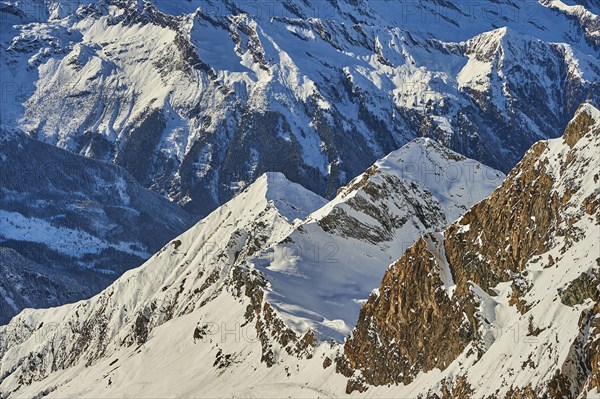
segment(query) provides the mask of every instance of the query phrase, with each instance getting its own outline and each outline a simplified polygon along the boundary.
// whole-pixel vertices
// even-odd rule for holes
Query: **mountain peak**
[[[490,169],[489,175],[495,179],[484,180],[484,166],[444,148],[440,143],[428,138],[418,138],[377,162],[339,191],[337,197],[312,214],[280,242],[249,261],[260,271],[265,274],[270,282],[265,298],[289,325],[297,326],[297,332],[304,334],[309,328],[328,329],[334,339],[341,340],[354,324],[361,303],[379,282],[380,276],[392,260],[402,255],[405,249],[425,232],[440,231],[472,205],[487,196],[501,181],[503,174]],[[273,179],[279,188],[284,177],[275,175]]]
[[[250,198],[259,199],[263,199],[274,205],[282,216],[291,222],[297,219],[303,219],[311,213],[325,205],[327,201],[323,198],[300,185],[300,184],[289,181],[283,173],[277,172],[267,172],[262,175],[253,183],[246,188],[243,192]]]
[[[590,103],[583,103],[577,110],[574,116],[568,124],[562,137],[567,145],[572,148],[584,136],[589,132],[600,132],[600,111]]]
[[[425,154],[438,154],[440,158],[456,161],[468,159],[466,157],[451,150],[437,141],[427,137],[419,137],[410,141],[398,150],[392,152],[382,159],[382,161],[389,160],[396,163],[401,162],[409,162],[416,157],[422,157],[427,155]]]
[[[505,176],[500,172],[471,159],[465,157],[449,149],[433,139],[421,137],[411,141],[404,146],[375,163],[375,167],[383,173],[392,173],[407,181],[415,183],[428,189],[440,202],[448,217],[454,220],[467,210],[469,206],[481,200],[500,184]]]
[[[591,117],[595,122],[594,123],[595,125],[600,123],[600,110],[597,108],[591,103],[583,103],[577,110],[573,119],[577,118],[579,116],[584,113]]]

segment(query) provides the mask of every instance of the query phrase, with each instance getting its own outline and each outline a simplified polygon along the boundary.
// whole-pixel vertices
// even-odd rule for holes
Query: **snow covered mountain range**
[[[382,160],[342,190],[330,204],[276,172],[264,176],[165,247],[138,269],[131,270],[95,298],[53,309],[24,311],[0,329],[0,392],[2,397],[229,396],[255,397],[282,396],[334,397],[348,394],[381,397],[544,397],[598,397],[598,342],[600,194],[600,112],[590,104],[582,105],[561,138],[536,143],[491,196],[476,202],[490,190],[489,179],[466,180],[478,197],[467,199],[460,193],[466,182],[451,179],[443,194],[428,191],[426,182],[399,176],[408,169],[414,177],[413,162],[406,164],[396,155],[417,156],[431,167],[443,158],[447,171],[468,161],[429,140],[417,140]],[[377,244],[415,236],[426,233],[387,269]],[[459,206],[474,206],[442,233],[434,231],[449,221],[450,197]],[[320,261],[302,247],[313,239],[340,251],[325,251]],[[390,235],[349,235],[344,226],[364,224]],[[379,273],[387,270],[379,289],[368,292],[371,274],[381,259]],[[391,231],[384,228],[388,217],[370,214],[372,204],[396,217]],[[364,304],[356,321],[346,316],[351,300]],[[417,211],[404,220],[398,203],[409,204]],[[390,196],[389,178],[400,188]],[[436,225],[423,226],[424,215]],[[295,245],[304,252],[283,250]],[[345,343],[339,338],[352,329]]]
[[[382,397],[599,397],[598,320],[600,256],[597,237],[600,230],[600,111],[589,104],[583,104],[560,138],[536,143],[490,197],[477,201],[491,191],[489,179],[448,180],[445,190],[428,191],[427,180],[399,176],[416,175],[413,161],[404,165],[403,156],[446,171],[463,168],[468,160],[428,140],[417,140],[380,161],[340,191],[331,204],[277,173],[264,175],[237,196],[162,249],[140,267],[130,271],[93,299],[46,310],[25,310],[0,330],[0,394],[4,397],[106,397],[129,396],[336,397],[346,395]],[[402,235],[417,240],[386,271],[379,289],[367,294],[370,281],[363,272],[378,262],[376,243],[384,247]],[[283,253],[285,248],[304,245],[312,239],[341,250],[324,253],[321,262],[306,252]],[[363,223],[390,235],[349,235],[346,225]],[[472,205],[470,209],[441,233],[434,230],[451,220],[449,210]],[[345,303],[351,300],[364,303],[357,321],[346,317]],[[421,210],[402,220],[399,203]],[[370,214],[373,204],[396,218]],[[389,196],[387,182],[393,178],[398,191]],[[468,199],[462,194],[466,185],[477,195]],[[422,226],[421,214],[437,225]],[[472,164],[481,179],[485,167]],[[339,338],[351,327],[352,331],[344,342]],[[416,239],[416,228],[426,234]],[[330,292],[336,301],[323,297]]]
[[[580,107],[561,138],[537,143],[491,195],[479,202],[456,195],[465,182],[452,179],[443,194],[428,191],[425,181],[414,179],[414,162],[403,163],[402,158],[426,160],[431,168],[443,158],[446,172],[468,161],[429,140],[417,140],[379,162],[340,191],[331,204],[275,173],[265,176],[163,249],[141,267],[127,273],[112,286],[90,300],[47,310],[26,310],[0,329],[0,391],[5,396],[94,397],[175,395],[180,396],[340,396],[345,394],[393,397],[439,396],[458,397],[570,397],[593,398],[598,397],[598,293],[600,210],[600,111],[587,103]],[[387,270],[380,287],[369,294],[365,270],[378,263],[378,245],[411,235],[414,228],[426,233],[387,269],[382,259],[380,272]],[[441,233],[419,224],[421,214],[441,225],[448,223],[449,198],[472,208]],[[370,215],[371,205],[400,217],[398,203],[413,203],[409,220],[396,219],[392,231],[384,230],[383,215]],[[391,235],[350,235],[343,227],[364,223]],[[324,252],[320,261],[303,247],[314,239],[317,244],[333,244],[340,252]],[[357,321],[348,318],[346,302],[364,303]],[[468,179],[473,190],[484,196],[490,180]],[[404,189],[389,195],[393,176]],[[339,338],[352,329],[345,343]]]
[[[383,272],[391,262],[400,257],[424,232],[441,231],[475,204],[484,198],[501,183],[505,175],[475,161],[464,158],[430,139],[416,139],[382,159],[339,191],[337,197],[312,214],[282,241],[246,262],[265,275],[270,284],[265,299],[299,334],[305,334],[309,329],[327,332],[328,337],[341,339],[353,328],[362,302],[379,283]]]
[[[89,300],[48,310],[25,310],[0,330],[1,392],[27,396],[67,388],[69,380],[87,368],[114,361],[115,357],[132,356],[131,361],[144,361],[146,345],[164,345],[155,335],[186,319],[183,341],[196,342],[214,358],[221,349],[223,368],[233,363],[251,364],[256,355],[266,367],[285,367],[286,357],[311,357],[314,344],[332,339],[338,342],[353,328],[362,303],[378,283],[388,265],[425,232],[441,230],[468,208],[488,195],[502,180],[504,175],[456,153],[429,139],[418,139],[379,161],[342,190],[330,203],[277,173],[265,174],[245,190],[170,243],[139,268],[127,272],[106,290]],[[203,338],[214,333],[211,329],[222,324],[252,336],[252,343],[233,356],[221,346],[208,345]],[[64,374],[60,382],[51,382],[55,373]]]
[[[274,2],[235,0],[0,0],[0,399],[23,397],[275,397],[600,398],[600,4],[594,0],[564,0],[463,2],[458,0],[281,0]]]
[[[432,137],[462,154],[507,173],[536,140],[559,136],[580,103],[599,103],[600,39],[599,6],[593,1],[546,0],[522,2],[498,0],[467,4],[458,0],[382,1],[350,0],[257,2],[253,1],[81,0],[3,0],[0,4],[1,25],[0,56],[3,101],[0,116],[3,126],[18,126],[36,138],[86,156],[121,165],[143,185],[175,201],[193,213],[206,215],[267,171],[277,171],[328,199],[376,160],[419,136]]]

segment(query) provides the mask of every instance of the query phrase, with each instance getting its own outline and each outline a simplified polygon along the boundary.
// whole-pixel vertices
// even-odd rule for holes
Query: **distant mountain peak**
[[[249,198],[263,198],[270,203],[272,203],[282,215],[292,222],[296,219],[303,219],[311,213],[326,204],[326,200],[297,183],[294,183],[288,180],[283,173],[277,172],[267,172],[260,176],[256,181],[252,183],[244,190],[243,194]]]

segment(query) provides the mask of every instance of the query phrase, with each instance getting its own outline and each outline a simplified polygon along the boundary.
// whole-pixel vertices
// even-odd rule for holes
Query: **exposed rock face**
[[[360,189],[364,194],[348,198],[345,203],[351,210],[365,215],[378,222],[373,225],[365,223],[350,215],[340,207],[335,208],[329,214],[318,221],[319,226],[328,233],[346,237],[350,237],[376,244],[394,240],[397,229],[405,225],[410,219],[415,218],[427,230],[446,223],[447,217],[437,200],[430,192],[424,190],[415,183],[405,181],[396,176],[382,174],[378,180],[349,186],[346,190],[350,191]],[[405,208],[412,209],[405,215],[399,215],[395,210]]]
[[[474,206],[458,223],[451,226],[445,233],[445,248],[448,260],[451,265],[461,265],[453,268],[453,273],[457,286],[457,294],[464,295],[469,291],[468,282],[471,281],[487,291],[502,281],[507,281],[515,273],[521,272],[532,257],[545,252],[553,245],[552,238],[556,236],[558,227],[562,221],[562,210],[558,194],[552,191],[555,177],[538,158],[547,149],[548,143],[542,142],[534,145],[522,162],[507,176],[507,182],[488,199]],[[469,226],[468,230],[462,226]]]
[[[556,376],[550,378],[537,378],[532,386],[519,388],[509,377],[498,378],[502,392],[511,397],[525,397],[542,394],[575,396],[596,386],[598,334],[587,335],[594,323],[598,305],[598,270],[600,266],[597,244],[598,208],[588,211],[585,204],[595,203],[600,195],[598,180],[600,141],[600,111],[587,104],[581,107],[561,138],[535,144],[500,187],[487,199],[479,203],[442,234],[427,234],[387,271],[377,295],[372,295],[362,309],[357,326],[343,349],[351,366],[359,370],[363,380],[370,384],[411,383],[419,372],[437,368],[443,370],[459,358],[461,363],[475,355],[471,368],[458,369],[476,395],[480,392],[470,376],[493,378],[494,371],[478,372],[477,363],[486,364],[488,357],[503,345],[496,336],[490,344],[487,333],[499,310],[491,313],[485,310],[488,305],[515,307],[514,320],[524,323],[529,337],[553,336],[549,331],[564,327],[551,321],[541,322],[549,312],[568,312],[579,327],[568,336],[560,336],[560,341],[572,342],[568,357],[551,355],[558,367],[536,352],[536,345],[526,346],[521,356],[529,355],[530,363],[541,374],[543,369]],[[532,273],[557,277],[532,279]],[[558,340],[545,351],[556,352]],[[458,379],[450,387],[459,391]]]
[[[433,256],[422,256],[428,253],[428,245],[441,245],[439,236],[431,235],[419,240],[402,258],[406,263],[399,262],[390,267],[384,278],[378,294],[371,297],[361,310],[357,325],[345,347],[345,352],[352,366],[361,370],[365,381],[376,386],[391,383],[409,383],[417,372],[430,370],[435,367],[445,368],[460,354],[466,345],[475,335],[469,320],[463,317],[464,299],[452,301],[440,287],[445,285],[438,275],[438,264]]]

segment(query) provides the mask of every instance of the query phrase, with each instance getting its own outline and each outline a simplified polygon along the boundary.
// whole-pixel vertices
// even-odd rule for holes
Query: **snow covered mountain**
[[[418,136],[431,137],[467,156],[507,172],[536,140],[559,136],[580,102],[599,102],[600,44],[598,8],[593,1],[542,0],[533,3],[497,0],[474,4],[451,0],[426,0],[407,2],[358,0],[254,2],[243,1],[89,0],[3,0],[0,4],[1,25],[0,58],[3,97],[0,118],[4,126],[16,125],[39,139],[83,155],[121,165],[143,185],[204,216],[267,171],[282,171],[288,178],[328,198],[375,161]]]
[[[25,307],[52,307],[90,297],[105,288],[125,271],[141,264],[168,241],[190,227],[196,219],[176,205],[145,189],[121,168],[82,157],[28,137],[18,132],[1,131],[0,147],[0,323],[5,323]]]
[[[600,248],[600,111],[589,104],[582,105],[561,138],[536,143],[493,195],[476,205],[443,233],[427,234],[389,268],[377,293],[371,296],[361,311],[359,322],[343,349],[351,367],[357,369],[351,389],[365,390],[362,381],[373,385],[408,384],[407,395],[443,395],[447,397],[537,397],[598,398],[600,391],[599,371]]]
[[[300,372],[300,364],[314,359],[317,351],[332,351],[355,324],[360,305],[379,281],[387,266],[424,232],[442,229],[471,205],[487,196],[502,180],[503,174],[463,157],[428,139],[418,139],[384,158],[342,190],[330,204],[278,173],[268,173],[165,247],[139,268],[128,272],[107,289],[90,300],[47,310],[26,310],[14,318],[8,326],[0,327],[0,391],[6,396],[48,394],[62,396],[146,395],[143,386],[151,387],[152,393],[177,394],[171,383],[161,387],[143,382],[154,373],[165,373],[165,364],[171,364],[174,380],[197,373],[193,385],[179,384],[179,394],[191,396],[204,380],[203,394],[223,396],[223,379],[208,381],[216,374],[235,372],[247,376],[260,367],[263,379],[271,373],[281,374],[281,381]],[[144,364],[144,373],[138,375],[135,364]],[[197,366],[187,366],[193,357]]]
[[[325,234],[314,234],[320,216],[341,208],[357,221],[367,220],[343,201],[362,197],[397,172],[386,172],[398,153],[417,154],[420,150],[439,155],[434,143],[420,140],[379,162],[375,168],[342,190],[332,205],[278,174],[266,175],[164,248],[140,268],[128,272],[105,291],[90,300],[47,310],[26,310],[0,329],[0,393],[2,397],[45,396],[52,397],[191,396],[279,397],[283,396],[336,397],[353,392],[353,396],[392,397],[598,397],[598,272],[600,268],[597,236],[600,228],[599,187],[600,111],[587,103],[581,107],[561,138],[537,143],[491,196],[476,204],[442,233],[427,233],[387,270],[380,288],[370,295],[345,345],[316,336],[317,329],[300,334],[294,302],[275,295],[281,286],[275,269],[252,267],[264,254],[274,250],[272,265],[278,265],[277,248],[296,240],[303,227],[317,239]],[[303,272],[306,280],[300,289],[314,294],[324,289],[305,273],[309,268],[306,257],[300,257],[285,277],[294,280],[291,270]],[[311,306],[322,298],[305,301],[305,321],[316,318]],[[353,271],[343,263],[353,258],[343,253],[339,267]]]
[[[600,7],[596,0],[562,0],[465,2],[456,0],[379,1],[357,0],[281,0],[274,2],[231,0],[0,0],[0,325],[24,307],[69,304],[49,309],[26,309],[0,328],[0,397],[338,397],[344,395],[382,397],[544,397],[600,398],[599,321],[600,225]],[[191,213],[206,217],[181,235],[173,238],[191,225]]]
[[[390,263],[397,259],[425,232],[440,231],[493,191],[505,176],[501,173],[460,155],[429,139],[416,139],[382,159],[339,191],[335,199],[311,215],[282,241],[248,261],[253,268],[263,273],[270,283],[264,298],[299,335],[312,331],[322,331],[327,337],[341,340],[354,326],[361,304],[379,283],[384,272]]]

